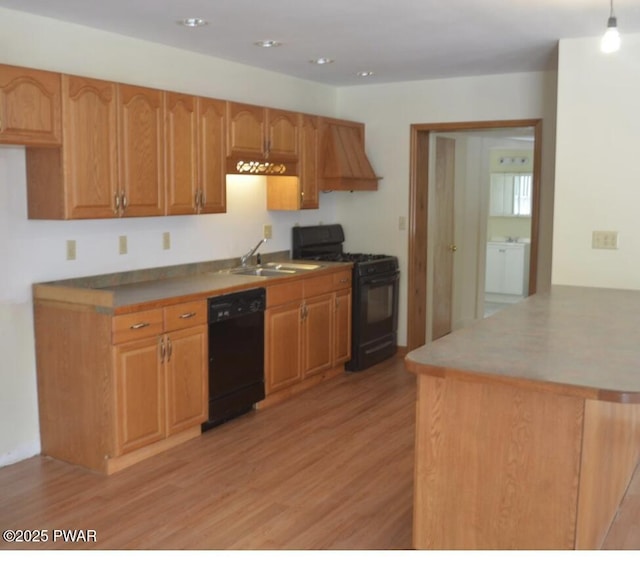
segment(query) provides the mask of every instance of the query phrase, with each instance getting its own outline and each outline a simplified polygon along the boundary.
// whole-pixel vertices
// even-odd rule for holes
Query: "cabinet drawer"
[[[201,325],[207,323],[207,304],[206,300],[200,300],[164,307],[164,327],[165,331],[173,331],[197,325]]]
[[[142,339],[150,336],[162,334],[163,328],[163,309],[156,309],[142,312],[137,312],[113,317],[112,322],[112,343],[115,344]]]
[[[329,274],[305,280],[304,289],[304,296],[307,298],[334,291],[333,275]]]
[[[348,269],[340,272],[337,272],[332,275],[333,281],[333,287],[337,290],[351,287],[352,283],[352,270]]]
[[[267,307],[270,308],[303,299],[304,291],[304,281],[295,281],[297,282],[285,283],[270,287],[267,287]]]

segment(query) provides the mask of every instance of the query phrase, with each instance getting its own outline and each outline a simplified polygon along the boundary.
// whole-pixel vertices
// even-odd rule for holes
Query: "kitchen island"
[[[493,316],[415,350],[406,356],[406,368],[418,376],[413,545],[418,549],[595,549],[601,546],[640,458],[640,291],[554,286],[549,293],[536,295]]]

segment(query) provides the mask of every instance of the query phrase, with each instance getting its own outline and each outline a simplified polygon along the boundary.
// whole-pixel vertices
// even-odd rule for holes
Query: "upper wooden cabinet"
[[[167,169],[166,202],[167,214],[184,214],[226,212],[225,159],[225,102],[223,101],[167,92],[165,97],[166,129],[166,140],[165,144]]]
[[[247,159],[270,160],[275,163],[288,162],[296,162],[299,156],[299,142],[298,137],[299,117],[298,113],[234,102],[227,102],[227,156],[236,159]]]
[[[267,176],[267,209],[272,210],[318,209],[319,191],[376,189],[378,180],[364,152],[364,124],[235,102],[219,100],[88,78],[4,65],[0,65],[0,144],[25,144],[29,219],[84,219],[226,212],[226,173]]]
[[[116,198],[116,207],[120,215],[137,216],[156,216],[164,214],[164,92],[159,90],[119,84],[118,89],[119,167],[120,191]]]
[[[278,109],[266,108],[267,136],[267,144],[266,157],[276,162],[283,161],[296,161],[299,156],[299,145],[298,132],[300,115],[297,113]]]
[[[299,177],[277,176],[267,176],[267,210],[288,210],[315,209],[319,208],[319,192],[318,188],[319,180],[319,150],[321,118],[313,115],[301,114],[299,118],[298,136],[299,140],[299,163],[298,167]]]
[[[114,83],[74,76],[62,75],[63,125],[63,170],[60,179],[65,184],[60,194],[66,193],[66,197],[60,197],[60,206],[64,206],[64,215],[68,218],[112,218],[117,212],[115,203],[118,190],[117,130],[117,87]]]
[[[28,194],[28,218],[59,219],[106,218],[117,216],[116,198],[119,192],[117,137],[117,85],[110,82],[75,76],[62,75],[62,88],[63,142],[62,148],[26,147],[26,163]]]
[[[201,193],[200,208],[200,213],[226,213],[226,175],[225,162],[226,102],[207,98],[199,98],[198,102],[199,160],[199,181]]]
[[[164,92],[81,77],[62,75],[63,144],[61,149],[30,146],[26,152],[29,218],[52,219],[103,218],[119,216],[155,216],[164,214]]]
[[[301,203],[300,208],[305,209],[315,209],[319,208],[319,190],[318,186],[320,134],[321,118],[314,116],[305,114],[301,116],[300,135],[300,197]]]
[[[0,143],[31,145],[60,145],[62,140],[60,106],[60,74],[5,65],[0,65]]]

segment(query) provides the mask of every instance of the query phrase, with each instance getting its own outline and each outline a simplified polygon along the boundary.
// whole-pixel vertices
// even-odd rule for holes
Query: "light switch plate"
[[[402,231],[406,230],[407,224],[406,218],[405,216],[401,216],[399,217],[398,226],[400,231]]]
[[[267,239],[271,239],[272,237],[272,225],[270,224],[265,224],[263,227],[263,238]]]
[[[66,259],[69,260],[75,260],[76,258],[76,241],[74,240],[67,240],[66,243]]]
[[[170,232],[164,232],[162,236],[162,245],[164,250],[169,250],[171,247],[171,241]]]
[[[123,255],[128,253],[127,235],[123,235],[119,237],[119,254]]]
[[[618,249],[618,231],[592,231],[592,249]]]

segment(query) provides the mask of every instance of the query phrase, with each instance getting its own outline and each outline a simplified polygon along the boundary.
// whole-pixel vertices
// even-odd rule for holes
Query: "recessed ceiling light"
[[[186,18],[177,22],[178,24],[186,27],[193,28],[204,26],[208,24],[207,21],[201,18]]]
[[[281,42],[274,40],[263,40],[261,41],[257,41],[253,44],[260,47],[268,48],[281,46]]]
[[[357,76],[362,77],[369,77],[374,75],[374,72],[372,71],[359,71],[358,73],[357,71]]]
[[[313,64],[321,65],[333,63],[335,61],[332,59],[324,57],[320,57],[320,58],[310,60],[309,62]]]

